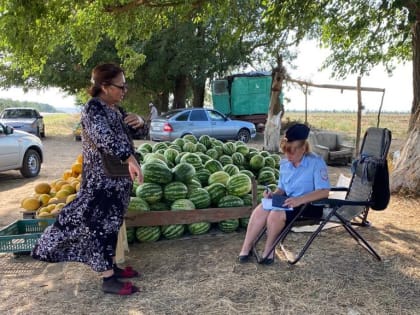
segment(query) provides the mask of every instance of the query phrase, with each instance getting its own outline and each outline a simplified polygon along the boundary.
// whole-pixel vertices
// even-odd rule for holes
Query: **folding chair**
[[[294,225],[304,218],[302,216],[305,206],[303,206],[296,217],[284,228],[276,239],[271,248],[268,255],[269,255],[275,250],[276,246],[280,243],[281,248],[286,257],[289,264],[295,264],[302,258],[306,251],[328,222],[338,223],[365,249],[379,261],[381,258],[368,242],[354,229],[353,225],[364,226],[369,226],[370,224],[367,220],[368,213],[370,208],[381,210],[385,209],[389,201],[389,183],[387,163],[387,156],[391,141],[391,132],[385,128],[372,128],[367,129],[362,143],[360,157],[352,163],[353,172],[350,183],[349,188],[332,188],[331,191],[347,191],[345,199],[321,199],[311,204],[324,207],[323,217],[318,221],[319,225],[316,230],[312,233],[298,254],[294,257],[290,257],[289,253],[284,246],[284,241]],[[257,258],[259,264],[265,258],[258,255],[257,244],[266,232],[266,227],[260,233],[253,245],[253,253]],[[378,206],[378,202],[383,204]]]

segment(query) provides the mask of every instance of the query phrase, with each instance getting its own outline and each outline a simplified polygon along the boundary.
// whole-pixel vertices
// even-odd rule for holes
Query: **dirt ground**
[[[420,314],[420,201],[393,196],[387,211],[376,212],[372,211],[369,216],[372,226],[357,229],[382,256],[382,261],[377,261],[365,251],[341,227],[323,231],[300,262],[294,266],[288,265],[280,250],[274,264],[270,266],[264,266],[253,263],[239,265],[236,260],[244,235],[244,229],[227,235],[214,229],[206,235],[153,243],[136,243],[130,246],[130,252],[126,254],[126,263],[142,271],[143,277],[134,281],[143,290],[140,294],[128,297],[121,297],[103,294],[100,290],[101,281],[98,275],[82,264],[72,263],[49,264],[33,260],[29,257],[0,253],[0,314],[218,314]],[[68,137],[45,137],[45,159],[40,176],[35,179],[23,179],[18,171],[0,172],[0,228],[22,217],[19,208],[21,199],[31,194],[36,183],[53,180],[60,177],[64,169],[68,168],[81,150],[81,144]],[[308,235],[304,233],[293,233],[287,240],[291,248],[298,246]],[[333,184],[340,172],[348,174],[348,168],[330,168],[330,173]],[[260,138],[251,144],[261,149]]]

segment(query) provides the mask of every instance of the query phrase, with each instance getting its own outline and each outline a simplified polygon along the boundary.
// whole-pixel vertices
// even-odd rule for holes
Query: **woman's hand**
[[[139,128],[144,126],[144,121],[141,117],[136,114],[132,113],[128,113],[126,117],[124,118],[124,122],[131,127],[135,129]]]
[[[295,208],[300,206],[304,204],[305,202],[303,197],[302,196],[300,197],[291,197],[286,199],[284,203],[284,206],[292,208]]]
[[[129,164],[128,165],[130,176],[133,181],[137,178],[138,183],[141,184],[143,183],[143,176],[140,165],[139,164],[135,157],[132,155],[125,161]]]

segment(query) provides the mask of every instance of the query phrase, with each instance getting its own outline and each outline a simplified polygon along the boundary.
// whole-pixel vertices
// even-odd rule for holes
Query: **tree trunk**
[[[391,174],[390,187],[392,193],[401,193],[407,195],[416,196],[420,196],[420,21],[419,19],[420,15],[417,15],[417,20],[413,26],[412,40],[413,50],[413,100],[408,133],[408,137],[399,157]]]
[[[205,82],[197,82],[192,85],[193,93],[193,99],[192,103],[193,107],[198,107],[202,108],[204,104],[205,88]]]
[[[181,108],[185,108],[185,104],[187,88],[187,76],[185,75],[178,75],[175,80],[174,96],[173,105],[173,109]]]
[[[281,118],[282,114],[279,96],[282,90],[282,84],[285,77],[285,69],[282,64],[282,60],[281,55],[278,59],[278,63],[277,67],[273,69],[272,74],[272,79],[271,92],[270,103],[268,112],[267,121],[265,125],[264,134],[264,150],[271,152],[279,152],[280,135],[281,125]]]

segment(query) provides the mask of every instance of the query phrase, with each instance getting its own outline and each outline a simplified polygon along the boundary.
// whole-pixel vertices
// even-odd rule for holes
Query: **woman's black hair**
[[[97,97],[101,92],[101,85],[110,85],[113,79],[119,75],[120,73],[124,73],[123,69],[119,65],[112,63],[104,63],[106,64],[101,64],[95,67],[92,71],[91,82],[92,84],[87,93],[93,97]]]

